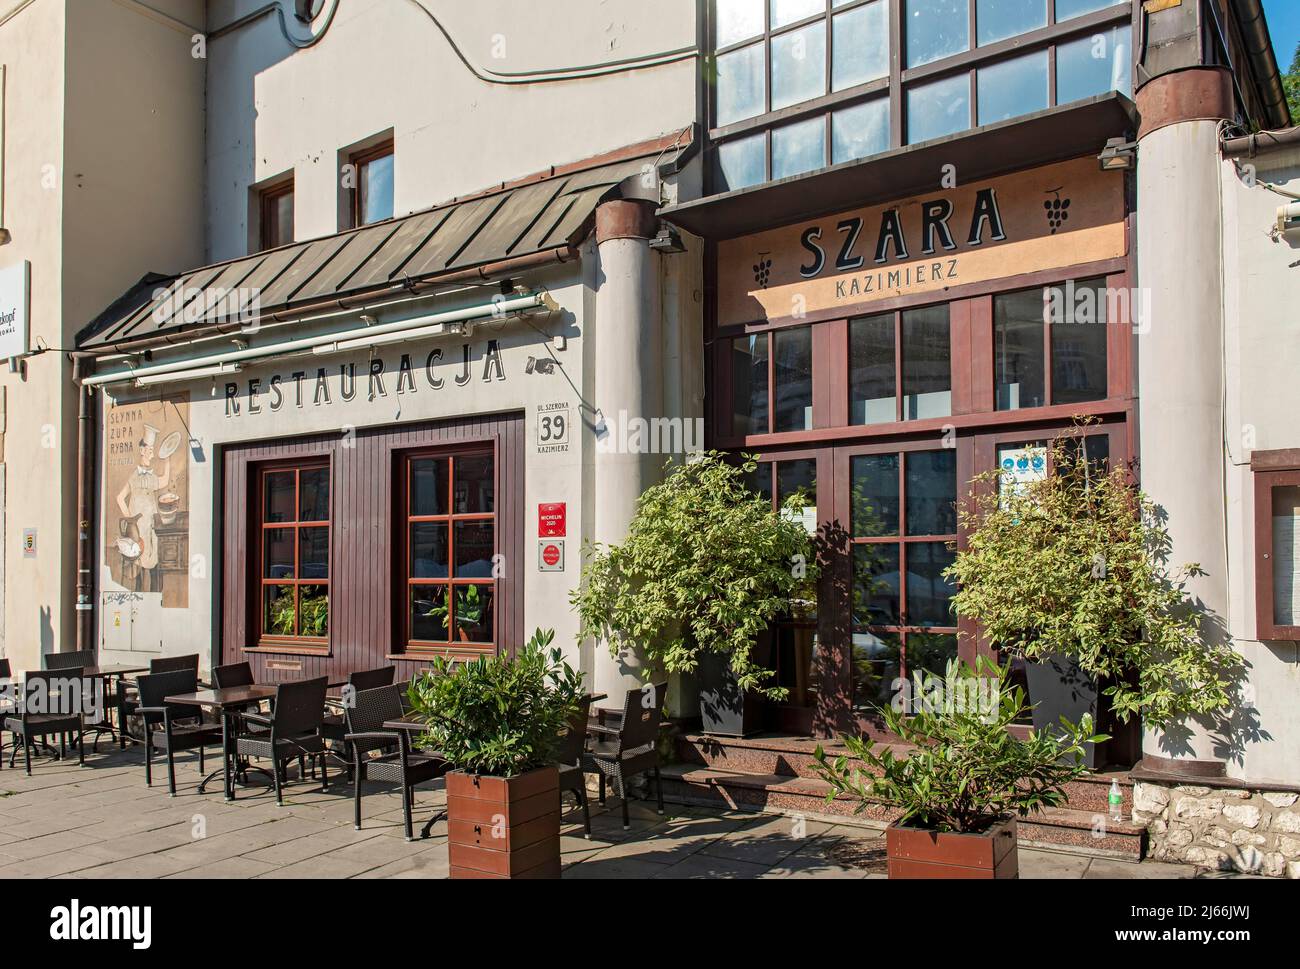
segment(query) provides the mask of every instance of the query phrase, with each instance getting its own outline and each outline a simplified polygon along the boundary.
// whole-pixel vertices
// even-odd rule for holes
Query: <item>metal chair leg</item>
[[[591,837],[591,825],[588,798],[584,783],[584,787],[578,790],[579,799],[583,812],[584,836],[589,841]]]
[[[354,782],[354,830],[361,831],[362,783],[359,764],[356,769],[357,773]]]
[[[146,783],[148,787],[152,787],[152,769],[153,749],[150,737],[147,733],[145,742],[146,748]]]
[[[283,806],[281,773],[284,765],[273,756],[272,760],[273,764],[273,774],[275,791],[277,806]]]
[[[174,753],[169,743],[166,753],[167,761],[168,779],[169,797],[176,797],[176,792],[174,758]]]
[[[623,830],[630,830],[630,823],[628,801],[625,779],[619,774],[617,787],[622,806],[622,812]]]
[[[653,771],[656,785],[657,803],[657,813],[662,816],[665,810],[664,806],[662,782],[659,766],[656,764]]]
[[[405,840],[409,842],[414,840],[412,812],[413,789],[405,786],[405,781],[403,781],[403,785],[406,796],[404,796],[404,826]]]
[[[23,738],[24,744],[25,771],[27,776],[31,776],[31,748],[28,736],[25,733]]]

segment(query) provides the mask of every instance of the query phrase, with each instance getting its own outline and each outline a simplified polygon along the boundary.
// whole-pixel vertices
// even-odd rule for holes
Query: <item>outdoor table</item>
[[[229,722],[231,714],[238,709],[275,697],[278,688],[268,685],[251,685],[219,689],[202,690],[197,692],[166,697],[164,702],[198,707],[215,711],[221,717],[223,754],[223,769],[211,772],[198,786],[201,794],[208,784],[219,773],[224,773],[225,801],[234,801],[234,773],[230,768],[232,755]]]

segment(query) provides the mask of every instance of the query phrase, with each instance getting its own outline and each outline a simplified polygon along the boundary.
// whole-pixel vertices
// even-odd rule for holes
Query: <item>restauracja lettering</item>
[[[225,384],[225,417],[280,411],[287,403],[300,408],[309,402],[314,406],[333,404],[336,397],[346,402],[352,402],[357,395],[358,367],[355,361],[338,365],[336,377],[332,367],[318,367],[313,377],[306,371],[296,371],[288,375],[276,374],[265,380],[259,377]],[[416,392],[421,382],[436,392],[445,388],[448,378],[456,386],[464,388],[473,378],[470,344],[461,344],[460,370],[449,378],[437,375],[437,367],[444,362],[444,348],[436,347],[425,356],[418,381],[416,366],[411,354],[403,353],[395,370],[386,368],[383,358],[374,356],[362,370],[368,401],[387,397],[391,390],[399,395]],[[489,340],[482,356],[481,379],[487,382],[505,380],[505,373],[498,340]]]

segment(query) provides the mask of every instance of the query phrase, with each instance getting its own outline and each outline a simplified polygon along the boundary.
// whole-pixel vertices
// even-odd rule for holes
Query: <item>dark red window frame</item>
[[[400,530],[394,543],[396,553],[393,607],[395,611],[394,629],[398,632],[396,646],[397,652],[414,653],[495,653],[499,642],[499,586],[495,578],[456,577],[455,524],[461,522],[490,522],[493,529],[493,552],[499,554],[501,537],[498,520],[500,491],[500,462],[494,446],[483,444],[424,449],[403,453],[399,459],[396,492],[396,522]],[[456,463],[459,458],[492,458],[493,488],[493,511],[455,513]],[[491,588],[492,622],[490,642],[461,641],[455,638],[456,624],[454,594],[457,588],[473,585]],[[447,527],[447,548],[448,576],[416,579],[412,574],[410,538],[413,524],[421,522],[445,523]],[[424,459],[447,459],[449,464],[445,515],[413,515],[411,505],[411,476],[415,463]],[[411,638],[411,591],[420,586],[445,587],[448,607],[447,640],[418,640]]]
[[[329,540],[329,572],[332,576],[333,533],[331,520],[299,520],[276,522],[267,522],[266,493],[267,478],[271,475],[293,473],[295,477],[294,500],[295,517],[301,514],[301,480],[303,472],[324,470],[329,473],[331,466],[329,460],[307,459],[306,460],[265,464],[256,468],[255,513],[251,520],[256,547],[252,555],[254,596],[250,611],[257,633],[257,647],[284,645],[328,650],[333,619],[331,614],[324,637],[272,634],[265,631],[264,622],[268,587],[292,586],[295,598],[295,632],[301,627],[300,589],[304,586],[325,586],[332,613],[333,600],[330,574],[323,578],[302,576],[300,560],[300,530],[307,528],[326,528]],[[294,578],[267,577],[266,533],[272,530],[293,530]],[[332,516],[334,493],[330,475],[330,510]]]

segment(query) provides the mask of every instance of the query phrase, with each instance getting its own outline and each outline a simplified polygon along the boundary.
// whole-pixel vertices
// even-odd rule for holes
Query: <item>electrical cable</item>
[[[444,38],[464,67],[477,79],[486,83],[508,85],[570,81],[604,76],[636,68],[662,66],[694,57],[699,53],[695,45],[664,52],[621,59],[593,65],[517,72],[500,72],[477,68],[468,58],[436,15],[419,0],[408,0],[431,21]]]

